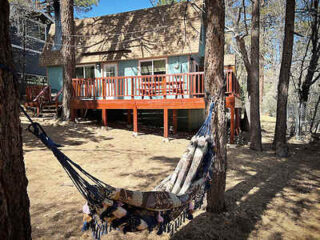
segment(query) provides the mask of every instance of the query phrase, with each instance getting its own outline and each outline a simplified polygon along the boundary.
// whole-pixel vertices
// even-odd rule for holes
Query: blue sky
[[[92,10],[86,13],[79,14],[75,13],[75,16],[78,18],[91,17],[100,16],[117,13],[122,12],[130,11],[145,8],[152,7],[152,5],[149,0],[100,0],[98,6],[93,6]]]

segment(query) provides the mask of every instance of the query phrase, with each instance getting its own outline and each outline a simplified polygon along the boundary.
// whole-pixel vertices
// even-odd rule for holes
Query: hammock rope
[[[207,118],[191,141],[189,145],[179,162],[174,172],[166,178],[152,191],[148,192],[132,191],[124,189],[115,188],[107,184],[93,176],[76,163],[69,158],[59,149],[61,145],[55,143],[47,134],[43,128],[39,123],[33,121],[24,108],[20,106],[22,113],[26,116],[30,123],[27,130],[40,140],[47,148],[51,150],[78,190],[87,201],[86,210],[87,217],[84,223],[83,230],[91,228],[94,239],[100,240],[102,234],[106,234],[113,229],[120,229],[125,233],[145,230],[147,229],[150,233],[154,228],[158,229],[157,234],[161,234],[165,232],[173,234],[186,219],[191,220],[193,210],[201,207],[205,195],[210,186],[212,176],[212,172],[211,168],[215,158],[213,137],[212,134],[212,114],[214,110],[214,102],[212,98]],[[3,64],[0,64],[0,69],[13,73],[14,80],[17,80],[17,75],[15,71]]]
[[[101,235],[106,234],[113,229],[121,229],[124,233],[128,232],[141,231],[147,229],[151,232],[154,228],[158,229],[157,235],[165,232],[173,234],[182,223],[187,219],[191,220],[193,210],[201,207],[205,194],[209,188],[212,175],[211,167],[214,160],[213,142],[211,133],[212,129],[211,123],[212,113],[214,109],[213,101],[210,106],[208,116],[201,127],[191,141],[186,151],[179,162],[174,172],[160,183],[153,191],[147,192],[132,191],[124,189],[115,188],[107,184],[93,176],[76,163],[66,156],[59,148],[61,145],[56,144],[47,134],[43,128],[39,123],[33,121],[23,107],[20,106],[21,110],[30,122],[27,130],[40,140],[47,148],[51,150],[78,190],[87,201],[89,210],[89,220],[84,223],[83,230],[91,228],[94,239],[100,239]],[[173,191],[177,185],[177,190]]]

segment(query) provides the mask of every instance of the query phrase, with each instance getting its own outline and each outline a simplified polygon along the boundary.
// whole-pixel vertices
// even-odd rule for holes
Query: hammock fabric
[[[184,222],[186,218],[191,219],[193,210],[201,207],[206,192],[209,187],[212,175],[211,168],[214,161],[214,157],[211,121],[214,104],[213,101],[210,106],[210,111],[204,123],[197,133],[191,140],[189,145],[180,160],[173,173],[166,178],[152,191],[147,192],[135,191],[112,187],[88,173],[59,150],[60,145],[53,142],[48,136],[40,124],[33,121],[21,106],[21,110],[29,120],[31,124],[28,126],[28,130],[39,139],[51,150],[73,182],[79,191],[87,201],[84,211],[87,215],[83,228],[84,231],[90,227],[95,239],[100,239],[101,235],[107,233],[112,229],[120,229],[125,233],[146,230],[152,231],[153,229],[157,229],[157,234],[161,234],[167,232],[171,234]]]

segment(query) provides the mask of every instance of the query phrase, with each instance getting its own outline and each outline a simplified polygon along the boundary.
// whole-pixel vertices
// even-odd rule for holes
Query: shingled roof
[[[201,25],[201,11],[189,3],[182,3],[161,6],[99,17],[80,19],[75,20],[75,39],[76,63],[86,63],[125,60],[178,55],[195,54],[199,53]],[[48,66],[61,65],[61,51],[52,51],[53,42],[55,31],[55,27],[53,24],[50,29],[48,39],[40,59],[41,65]]]

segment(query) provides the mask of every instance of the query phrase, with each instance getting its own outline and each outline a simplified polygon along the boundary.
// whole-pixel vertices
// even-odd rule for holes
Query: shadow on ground
[[[319,232],[320,228],[311,224],[306,224],[301,218],[302,212],[311,208],[320,201],[320,176],[314,174],[314,171],[320,171],[320,166],[319,155],[320,143],[304,145],[291,144],[290,148],[292,156],[287,159],[276,159],[268,144],[264,146],[265,151],[261,153],[257,153],[248,149],[236,150],[230,150],[229,155],[235,155],[235,161],[231,162],[229,166],[229,170],[233,176],[239,180],[239,182],[227,190],[225,196],[228,211],[222,214],[218,214],[203,213],[198,216],[179,231],[172,236],[172,239],[246,239],[250,237],[259,238],[254,231],[258,225],[262,225],[265,230],[271,229],[271,223],[267,223],[262,221],[267,210],[273,208],[279,214],[285,214],[297,225],[303,229],[310,228]],[[283,233],[280,231],[269,231],[267,239],[283,239]],[[279,220],[276,212],[275,216],[265,216],[267,218],[275,221]],[[313,192],[318,196],[314,199],[310,200],[308,195]],[[277,206],[272,206],[272,202],[275,198],[279,198]],[[252,158],[255,154],[256,158]],[[243,168],[238,166],[246,166]],[[313,240],[312,236],[308,236]]]

